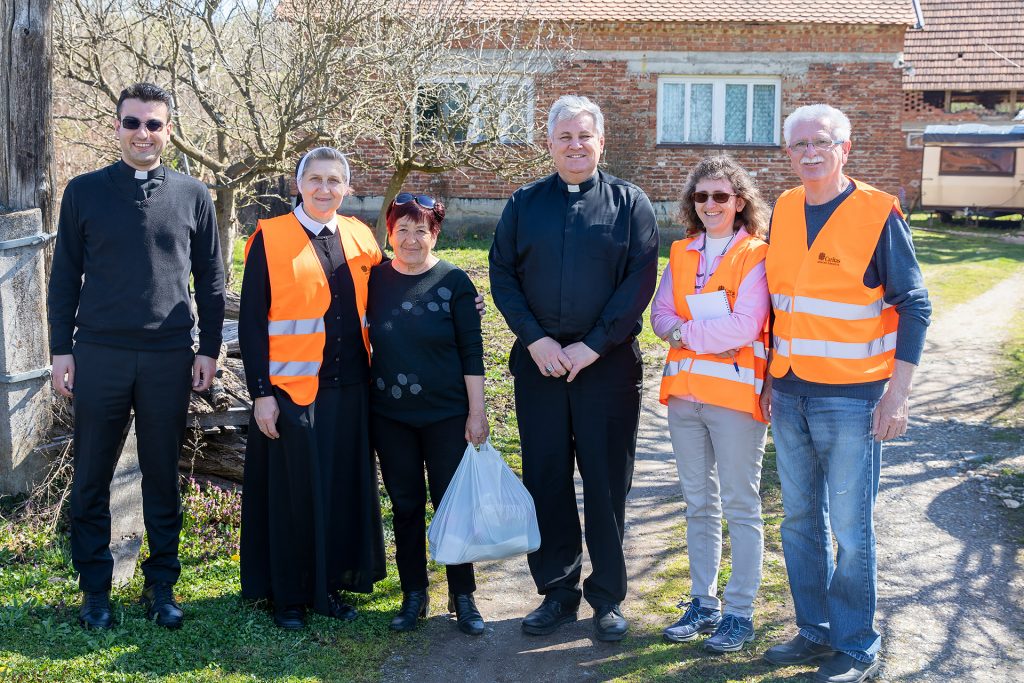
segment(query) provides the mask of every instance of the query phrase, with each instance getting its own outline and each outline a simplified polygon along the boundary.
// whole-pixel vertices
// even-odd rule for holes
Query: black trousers
[[[385,487],[392,502],[397,563],[402,591],[425,590],[428,585],[425,536],[426,485],[423,478],[425,466],[431,501],[436,511],[468,445],[465,439],[466,414],[420,427],[415,427],[371,412],[370,428],[372,444],[377,453]],[[475,592],[476,586],[472,564],[446,565],[449,592],[458,594]]]
[[[523,481],[535,501],[541,537],[541,547],[527,558],[539,593],[571,604],[579,602],[582,555],[582,540],[574,483],[574,464],[578,467],[583,483],[586,538],[593,573],[583,582],[582,596],[594,607],[623,601],[626,594],[626,571],[622,547],[625,501],[632,480],[642,385],[642,362],[636,341],[618,346],[580,373],[573,381],[541,375],[527,350],[517,342],[510,356],[510,367],[515,380],[515,397],[522,449]]]
[[[372,593],[374,583],[387,575],[376,466],[370,448],[368,433],[369,398],[367,382],[338,386],[320,386],[313,404],[298,406],[282,390],[274,389],[280,412],[277,423],[280,439],[268,439],[257,428],[254,417],[250,422],[246,451],[240,551],[240,578],[243,599],[269,599],[279,607],[307,605],[322,614],[330,614],[330,596],[337,591]]]
[[[139,463],[142,475],[143,512],[150,554],[142,564],[146,584],[177,581],[179,576],[178,539],[183,524],[178,483],[178,464],[186,422],[194,356],[191,349],[168,351],[138,351],[77,342],[72,350],[75,359],[74,404],[74,470],[70,504],[72,561],[80,576],[80,589],[91,592],[105,591],[111,588],[113,561],[109,546],[111,530],[110,485],[128,422],[134,409]]]

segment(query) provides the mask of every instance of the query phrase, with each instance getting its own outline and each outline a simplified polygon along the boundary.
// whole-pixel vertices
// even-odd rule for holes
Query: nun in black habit
[[[370,268],[382,259],[371,230],[354,218],[336,215],[349,186],[349,167],[343,154],[323,146],[305,154],[298,167],[299,205],[289,214],[261,222],[247,244],[239,317],[239,342],[254,408],[248,435],[243,492],[240,573],[243,599],[267,600],[273,605],[275,623],[286,630],[303,628],[307,609],[345,621],[356,617],[356,611],[344,598],[344,592],[369,593],[386,572],[377,474],[368,439],[369,351],[364,319]]]

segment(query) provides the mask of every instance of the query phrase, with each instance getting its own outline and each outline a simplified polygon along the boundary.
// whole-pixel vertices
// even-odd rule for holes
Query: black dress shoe
[[[154,619],[158,625],[171,629],[176,629],[182,626],[184,615],[182,610],[175,600],[173,594],[173,585],[167,582],[158,582],[144,588],[141,601],[147,608],[147,619]]]
[[[418,619],[426,617],[428,608],[428,595],[426,589],[413,591],[403,592],[403,599],[401,608],[389,625],[392,630],[402,632],[414,630],[417,626]]]
[[[601,641],[612,642],[622,640],[628,630],[629,624],[621,612],[618,604],[610,604],[598,607],[595,611],[593,618],[596,638]]]
[[[359,615],[355,607],[345,602],[339,592],[333,592],[328,595],[328,616],[344,621],[352,621]]]
[[[554,632],[559,626],[576,621],[577,617],[578,605],[565,605],[553,597],[547,596],[539,607],[526,616],[522,621],[521,628],[523,632],[532,635],[546,635]]]
[[[874,677],[879,669],[880,663],[877,658],[871,662],[862,662],[842,652],[835,652],[831,657],[823,662],[813,677],[817,683],[860,683]]]
[[[285,630],[301,630],[306,626],[305,615],[305,608],[302,606],[284,606],[282,607],[276,607],[274,611],[274,623],[279,627]]]
[[[809,640],[798,634],[788,642],[771,647],[764,653],[763,658],[769,663],[783,666],[787,666],[817,662],[829,657],[833,651],[829,645],[821,645]]]
[[[83,599],[79,616],[79,622],[82,627],[88,629],[110,629],[113,625],[113,618],[111,606],[109,600],[109,590],[100,592],[83,592]]]
[[[449,594],[448,611],[456,613],[458,628],[463,632],[470,635],[481,635],[484,631],[484,622],[474,600],[472,593],[464,594]]]

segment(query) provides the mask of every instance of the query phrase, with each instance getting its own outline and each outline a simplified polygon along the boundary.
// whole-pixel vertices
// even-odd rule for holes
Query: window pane
[[[446,85],[443,101],[443,110],[445,122],[446,133],[453,141],[462,142],[467,139],[472,116],[469,110],[470,94],[469,83],[451,83]]]
[[[747,86],[738,84],[726,84],[725,114],[725,133],[724,142],[729,143],[745,143],[746,141]]]
[[[685,84],[664,84],[662,92],[662,107],[661,111],[662,142],[684,142]]]
[[[712,136],[712,115],[713,83],[693,83],[691,87],[690,131],[689,142],[711,142]]]
[[[774,143],[776,126],[775,119],[775,85],[753,85],[752,143]]]
[[[1014,175],[1015,159],[1015,148],[957,147],[942,147],[940,155],[940,175],[1001,175],[1010,176]]]

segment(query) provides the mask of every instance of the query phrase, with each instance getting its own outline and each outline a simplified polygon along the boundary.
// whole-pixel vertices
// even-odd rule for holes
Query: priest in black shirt
[[[224,308],[224,282],[214,208],[207,188],[200,181],[161,166],[160,154],[170,138],[171,95],[153,84],[132,85],[120,94],[115,127],[123,158],[111,166],[75,178],[68,184],[62,200],[48,298],[54,390],[74,401],[74,473],[70,503],[72,558],[84,596],[79,621],[87,628],[108,628],[113,624],[109,597],[113,566],[110,548],[109,488],[124,431],[134,409],[140,468],[143,474],[143,511],[150,553],[142,565],[147,615],[165,628],[180,628],[183,616],[171,589],[179,577],[178,542],[182,521],[178,484],[178,464],[191,389],[205,390],[212,380],[221,343]],[[199,327],[198,353],[193,352],[190,274],[194,281]]]
[[[659,235],[652,205],[642,189],[596,169],[604,146],[603,117],[598,106],[585,97],[563,96],[553,106],[548,118],[548,145],[557,173],[517,189],[504,208],[490,253],[490,278],[494,300],[517,339],[510,355],[522,448],[524,482],[536,502],[542,546],[529,556],[530,569],[544,603],[522,621],[524,633],[545,635],[576,618],[581,595],[582,542],[573,479],[574,461],[583,479],[587,544],[594,571],[583,583],[582,597],[592,605],[597,639],[620,640],[629,627],[618,606],[626,594],[626,568],[622,550],[625,498],[631,485],[642,384],[642,364],[636,336],[642,328],[641,318],[655,290]]]

